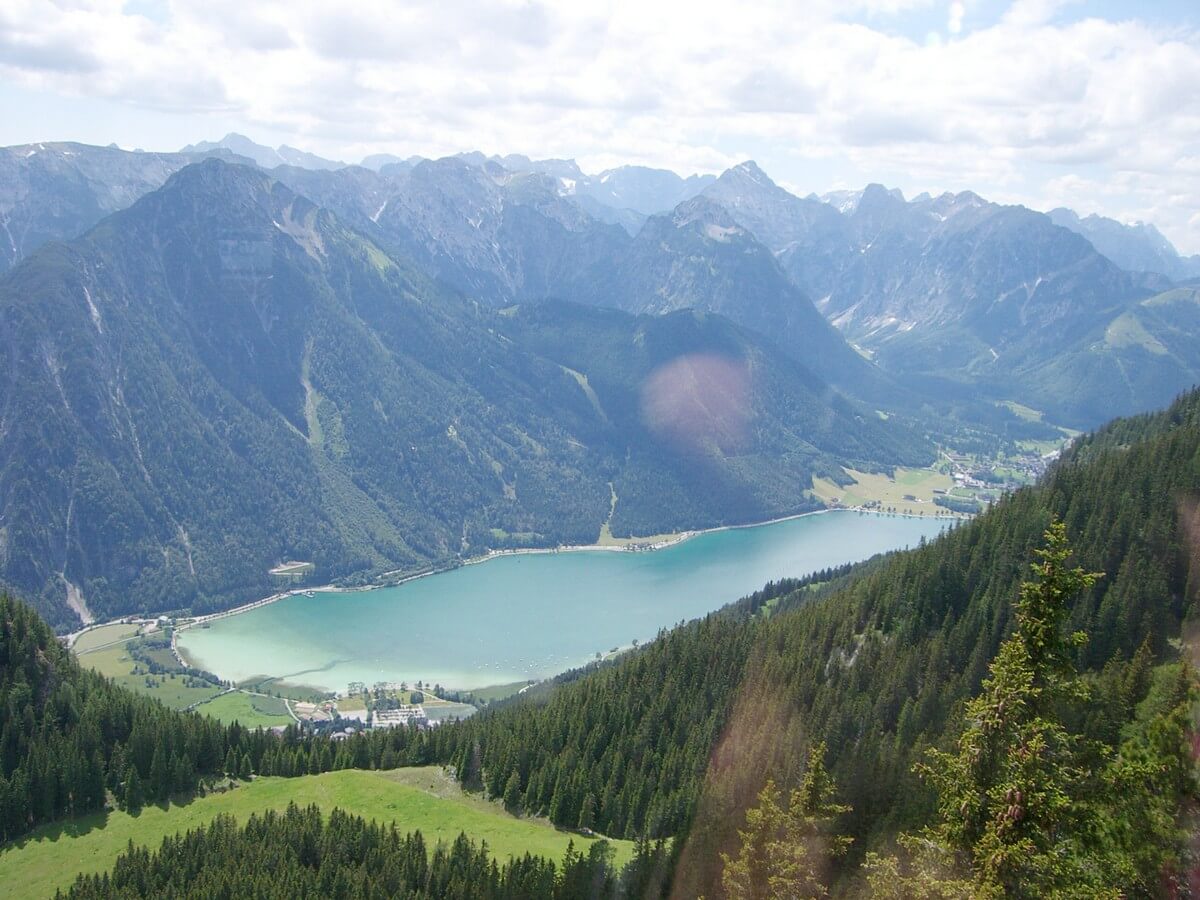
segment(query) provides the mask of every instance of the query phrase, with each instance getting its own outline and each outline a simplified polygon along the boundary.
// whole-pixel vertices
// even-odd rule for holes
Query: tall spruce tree
[[[968,704],[963,729],[954,752],[934,750],[918,770],[938,791],[938,821],[919,837],[905,837],[908,859],[868,857],[868,889],[871,896],[922,896],[952,898],[1114,898],[1136,893],[1160,873],[1173,837],[1169,823],[1152,836],[1150,831],[1186,785],[1166,776],[1186,734],[1186,725],[1171,726],[1191,700],[1191,678],[1186,665],[1180,666],[1182,684],[1166,699],[1164,715],[1153,717],[1146,734],[1163,735],[1154,751],[1139,732],[1116,751],[1073,732],[1066,723],[1078,719],[1091,694],[1074,661],[1086,636],[1065,630],[1072,597],[1092,586],[1101,575],[1067,565],[1071,554],[1064,525],[1056,520],[1044,533],[1045,546],[1035,552],[1034,577],[1020,585],[1014,633],[1002,643],[979,696]],[[1129,839],[1128,819],[1141,814],[1146,830],[1141,839]],[[1135,661],[1126,679],[1142,679]]]
[[[722,884],[729,900],[772,900],[778,898],[804,899],[829,897],[830,863],[845,853],[851,839],[834,833],[833,822],[850,807],[834,802],[835,787],[825,764],[826,746],[822,741],[810,749],[805,773],[799,787],[791,792],[786,807],[781,806],[780,793],[772,780],[768,780],[758,797],[758,806],[746,812],[746,830],[740,831],[741,849],[736,859],[723,853]]]
[[[932,752],[930,762],[919,769],[939,791],[939,824],[930,831],[937,840],[968,856],[979,896],[1039,897],[1078,892],[1098,898],[1111,890],[1087,840],[1095,829],[1095,807],[1087,801],[1087,788],[1095,779],[1085,766],[1079,738],[1068,731],[1061,717],[1067,705],[1086,699],[1086,690],[1074,663],[1074,652],[1086,642],[1083,633],[1066,634],[1065,624],[1073,595],[1090,587],[1101,576],[1067,564],[1071,553],[1063,523],[1053,522],[1045,533],[1045,547],[1035,551],[1034,578],[1021,584],[1014,634],[1002,644],[981,694],[968,705],[965,727],[955,752]]]

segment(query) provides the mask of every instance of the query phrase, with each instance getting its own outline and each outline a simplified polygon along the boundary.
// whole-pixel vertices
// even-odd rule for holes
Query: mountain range
[[[853,373],[823,370],[823,377],[874,402],[900,403],[897,388],[924,398],[1021,402],[1073,428],[1095,425],[1113,413],[1131,413],[1161,404],[1200,378],[1200,362],[1187,336],[1145,309],[1178,308],[1180,294],[1154,300],[1187,280],[1196,260],[1181,257],[1152,227],[995,204],[969,193],[906,199],[882,186],[800,198],[781,188],[750,161],[713,178],[629,166],[587,176],[574,161],[466,153],[440,160],[373,158],[370,166],[348,166],[231,135],[219,142],[192,145],[182,154],[144,154],[75,145],[43,145],[5,150],[5,169],[0,215],[10,237],[6,266],[46,240],[74,237],[202,153],[256,160],[282,181],[448,286],[491,306],[553,297],[649,313],[683,306],[718,312],[770,336],[803,361],[823,366],[822,354],[847,357],[807,314],[810,300],[873,367]],[[760,259],[754,280],[732,275],[728,228],[737,227],[749,257]],[[687,229],[697,220],[699,196],[709,201],[704,230]]]
[[[828,199],[797,198],[776,185],[752,162],[728,170],[703,194],[728,209],[735,220],[771,248],[784,271],[838,329],[888,373],[912,387],[954,395],[1020,401],[1069,426],[1092,426],[1114,412],[1129,413],[1164,403],[1200,378],[1200,358],[1194,341],[1179,340],[1179,326],[1193,317],[1189,309],[1178,305],[1187,294],[1166,294],[1174,285],[1164,274],[1124,271],[1079,233],[1055,224],[1051,217],[1022,207],[993,204],[969,192],[905,200],[899,193],[874,184],[855,195],[842,194]],[[1154,318],[1145,311],[1166,306],[1181,311],[1182,318]]]
[[[867,468],[930,460],[931,446],[848,399],[774,344],[721,318],[687,310],[657,317],[557,303],[495,309],[445,287],[259,169],[211,160],[190,167],[73,242],[44,245],[0,282],[4,361],[0,376],[0,578],[34,598],[52,621],[65,622],[67,601],[82,617],[178,607],[209,608],[268,589],[267,568],[282,558],[312,559],[325,577],[368,579],[390,570],[412,571],[496,547],[594,542],[606,521],[614,535],[652,534],[769,518],[815,508],[808,491],[813,473],[837,477],[844,462]]]
[[[0,273],[6,271],[46,242],[77,237],[110,213],[126,208],[143,195],[161,186],[171,174],[190,164],[211,156],[246,161],[221,147],[202,152],[158,153],[128,152],[114,147],[99,147],[67,142],[51,142],[0,148]]]
[[[255,164],[263,168],[273,168],[280,165],[291,165],[309,169],[335,169],[344,167],[345,163],[325,159],[314,154],[285,145],[273,149],[255,142],[243,135],[235,133],[229,133],[218,142],[202,141],[195,144],[186,146],[179,151],[184,154],[206,154],[215,151],[226,151],[250,160]]]
[[[44,143],[0,151],[0,219],[10,240],[0,290],[5,356],[0,393],[0,579],[18,588],[59,626],[89,615],[174,607],[213,608],[268,589],[267,567],[282,558],[313,559],[324,576],[355,582],[446,563],[492,548],[595,541],[603,524],[622,537],[765,519],[812,508],[811,477],[922,462],[962,425],[1048,437],[1049,426],[1022,422],[1001,403],[1016,400],[1061,425],[1080,427],[1161,404],[1200,379],[1200,290],[1159,270],[1122,267],[1081,232],[1097,223],[991,203],[969,192],[908,199],[881,186],[800,199],[748,161],[710,179],[627,166],[589,177],[572,161],[468,153],[436,160],[381,158],[353,167],[231,137],[169,155]],[[1129,249],[1149,232],[1103,231]]]
[[[1072,210],[1059,207],[1047,213],[1054,223],[1083,235],[1103,254],[1119,266],[1129,271],[1157,273],[1176,280],[1200,279],[1200,255],[1182,256],[1152,223],[1139,222],[1128,224],[1094,214],[1082,218]]]

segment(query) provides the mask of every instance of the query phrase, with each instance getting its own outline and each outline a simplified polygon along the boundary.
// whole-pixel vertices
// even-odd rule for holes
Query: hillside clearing
[[[297,778],[260,778],[223,793],[210,795],[182,805],[146,807],[135,816],[119,811],[95,814],[41,828],[0,852],[0,884],[5,885],[5,895],[14,898],[44,898],[72,884],[77,874],[108,871],[128,843],[156,848],[165,835],[204,825],[222,812],[244,821],[250,814],[270,809],[285,810],[290,801],[302,806],[316,802],[324,811],[337,807],[370,820],[395,823],[403,831],[420,830],[431,850],[439,841],[451,841],[462,831],[477,841],[484,841],[498,860],[529,853],[560,861],[570,841],[584,851],[594,841],[581,835],[557,831],[545,821],[512,817],[497,804],[463,793],[456,783],[436,767],[391,770],[386,772],[347,770]],[[633,842],[612,840],[617,867],[632,859]]]

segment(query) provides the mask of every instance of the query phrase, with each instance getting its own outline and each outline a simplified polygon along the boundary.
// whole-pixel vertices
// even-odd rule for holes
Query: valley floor
[[[853,484],[839,485],[829,479],[813,478],[813,494],[822,501],[831,505],[916,516],[952,516],[951,511],[934,503],[935,496],[948,496],[954,488],[954,481],[950,476],[934,469],[908,469],[898,468],[893,475],[866,473],[850,469],[845,472],[855,480]]]

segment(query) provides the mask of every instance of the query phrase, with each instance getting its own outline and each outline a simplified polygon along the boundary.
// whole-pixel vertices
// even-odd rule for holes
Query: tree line
[[[271,811],[251,816],[243,827],[227,814],[185,834],[167,837],[157,851],[130,846],[118,859],[111,872],[80,877],[64,896],[69,900],[174,897],[183,900],[222,897],[340,900],[397,898],[412,900],[586,900],[640,896],[641,885],[654,867],[653,848],[640,847],[636,858],[621,872],[614,867],[611,848],[604,842],[594,842],[585,854],[570,845],[560,863],[527,854],[499,864],[489,853],[486,843],[476,843],[462,833],[450,844],[428,845],[419,830],[407,833],[334,809],[326,818],[316,804],[302,809],[293,804],[281,813]]]

